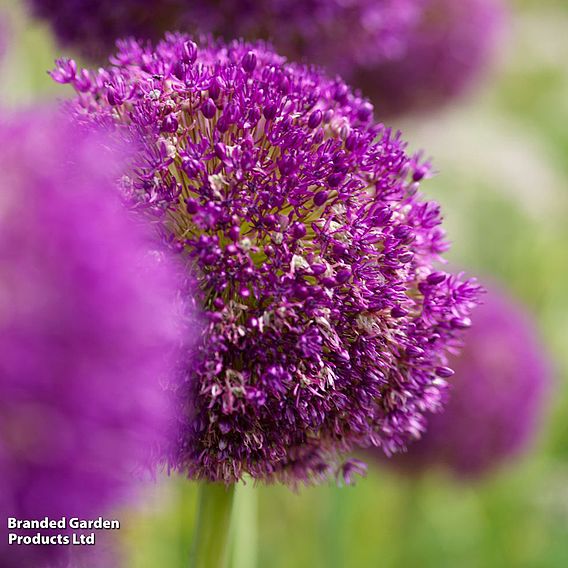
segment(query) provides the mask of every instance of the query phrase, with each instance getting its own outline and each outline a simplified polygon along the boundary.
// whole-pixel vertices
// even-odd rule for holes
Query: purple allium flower
[[[133,36],[142,38],[157,39],[168,29],[179,26],[182,10],[186,9],[191,0],[27,0],[32,13],[38,17],[47,20],[51,25],[60,43],[66,46],[76,46],[83,53],[92,57],[98,57],[112,52],[116,40],[121,37]]]
[[[456,372],[446,411],[430,419],[427,432],[422,439],[409,447],[407,453],[392,457],[389,462],[412,473],[418,473],[432,466],[446,467],[460,477],[475,477],[483,474],[525,449],[535,432],[542,414],[546,393],[550,384],[551,366],[537,336],[534,323],[523,308],[504,294],[492,289],[484,299],[484,305],[477,310],[475,324],[467,335],[462,353],[451,361]]]
[[[305,58],[310,61],[330,65],[335,72],[347,72],[356,66],[401,52],[401,42],[406,40],[406,33],[420,15],[422,0],[356,0],[349,2],[338,0],[265,0],[261,2],[250,0],[29,0],[33,13],[51,22],[58,39],[65,45],[73,45],[91,56],[112,51],[114,40],[132,35],[141,39],[154,39],[173,27],[181,31],[205,32],[231,39],[236,36],[252,39],[270,39],[280,51],[291,58]]]
[[[59,82],[73,84],[79,95],[69,106],[79,120],[112,126],[116,134],[145,148],[120,187],[133,208],[141,212],[194,265],[208,321],[199,355],[201,363],[180,395],[184,403],[179,449],[172,465],[194,478],[232,482],[247,473],[259,480],[312,481],[329,473],[338,455],[358,445],[377,445],[390,454],[423,432],[425,413],[440,406],[449,370],[445,357],[457,344],[479,291],[475,283],[434,269],[432,265],[447,248],[437,203],[424,200],[418,190],[420,181],[430,173],[428,164],[408,153],[400,135],[372,121],[373,107],[338,79],[332,80],[311,68],[289,63],[262,44],[204,42],[200,47],[183,35],[169,35],[154,48],[145,43],[123,42],[107,69],[78,72],[73,61],[61,60],[52,75]]]
[[[420,19],[426,0],[303,0],[269,0],[265,2],[252,2],[248,0],[218,0],[219,8],[207,31],[220,34],[229,39],[237,35],[244,38],[269,40],[280,53],[294,60],[299,60],[324,66],[334,74],[338,73],[347,80],[352,80],[355,72],[360,68],[371,68],[384,60],[397,56],[403,52],[409,39],[409,33]],[[236,31],[233,22],[238,23]]]
[[[172,411],[160,381],[169,377],[179,338],[176,297],[180,278],[165,252],[152,249],[145,230],[126,217],[113,185],[114,166],[99,137],[86,136],[59,116],[41,110],[15,117],[4,117],[0,123],[0,348],[0,506],[2,527],[1,566],[38,566],[46,556],[63,554],[69,547],[8,546],[6,518],[31,519],[70,517],[88,518],[103,513],[129,490],[136,470],[142,471],[155,460],[152,452],[161,449]]]
[[[422,13],[408,34],[403,52],[394,57],[382,59],[378,65],[360,66],[353,75],[353,81],[370,97],[375,101],[382,116],[400,114],[406,112],[430,110],[458,97],[475,85],[481,74],[490,64],[503,30],[504,16],[503,6],[501,0],[424,0]]]
[[[503,13],[501,0],[292,0],[124,0],[30,0],[37,14],[51,21],[60,41],[66,45],[73,45],[90,55],[108,54],[112,49],[114,40],[131,35],[143,39],[155,39],[169,29],[213,34],[226,38],[267,39],[273,43],[278,51],[289,58],[325,66],[332,74],[338,73],[373,99],[381,116],[434,107],[460,94],[473,84],[490,59],[502,29]]]

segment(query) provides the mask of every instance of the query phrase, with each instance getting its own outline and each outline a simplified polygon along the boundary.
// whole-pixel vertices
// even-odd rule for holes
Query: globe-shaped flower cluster
[[[62,45],[75,47],[83,54],[93,58],[97,58],[112,51],[117,38],[130,36],[156,39],[168,29],[177,29],[180,24],[182,11],[187,8],[190,0],[27,0],[31,14],[49,22],[58,40]]]
[[[252,40],[264,39],[273,43],[278,52],[294,60],[323,65],[333,74],[338,73],[351,84],[362,89],[376,104],[379,118],[407,112],[431,110],[462,94],[472,86],[493,59],[497,41],[502,35],[504,12],[501,0],[349,0],[264,0],[260,2],[243,0],[28,0],[34,13],[50,22],[60,42],[96,59],[111,52],[116,39],[128,37],[156,40],[166,31],[188,31],[199,34],[208,33],[230,40],[236,37]]]
[[[352,81],[377,103],[381,116],[392,116],[415,111],[427,112],[440,107],[466,93],[473,88],[494,60],[499,39],[503,38],[505,11],[502,3],[498,0],[427,0],[422,3],[421,13],[407,30],[407,40],[399,53],[392,57],[382,59],[370,65],[360,65],[353,71]]]
[[[535,323],[523,307],[498,288],[492,288],[484,298],[484,304],[476,311],[475,324],[467,335],[462,353],[452,361],[456,373],[446,410],[432,419],[427,432],[421,440],[409,446],[408,452],[391,458],[392,464],[414,474],[418,474],[435,467],[448,470],[461,478],[479,477],[521,453],[533,440],[538,429],[551,383],[551,364],[538,336]]]
[[[188,31],[200,33],[209,33],[229,39],[244,37],[248,39],[267,39],[274,42],[278,50],[290,57],[308,59],[319,64],[330,63],[335,71],[349,72],[355,65],[378,61],[383,57],[401,53],[409,30],[420,16],[424,0],[358,0],[347,2],[336,0],[264,0],[260,2],[244,0],[28,0],[32,13],[50,22],[60,42],[77,48],[93,58],[111,52],[115,40],[132,35],[138,39],[155,39],[167,31]]]
[[[125,201],[156,228],[156,234],[191,262],[208,322],[199,348],[197,369],[188,370],[185,386],[179,390],[179,445],[171,464],[196,478],[234,482],[246,473],[261,480],[315,481],[334,470],[339,454],[358,445],[377,445],[390,454],[424,431],[426,414],[441,407],[449,370],[446,355],[457,347],[462,330],[470,325],[469,312],[477,301],[478,285],[432,267],[448,247],[440,223],[439,205],[423,198],[418,185],[431,172],[427,163],[408,153],[400,135],[373,121],[373,106],[338,79],[330,79],[315,69],[287,62],[263,44],[203,42],[200,47],[184,35],[169,35],[154,47],[145,42],[124,41],[106,69],[79,71],[73,61],[61,60],[52,74],[56,81],[72,84],[78,94],[68,107],[80,122],[103,124],[128,143],[141,144],[140,153],[120,185]]]

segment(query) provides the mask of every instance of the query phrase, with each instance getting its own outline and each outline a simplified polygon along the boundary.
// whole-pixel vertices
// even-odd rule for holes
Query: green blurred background
[[[442,472],[434,471],[415,482],[370,464],[369,475],[354,487],[325,486],[294,491],[281,487],[239,487],[234,568],[249,568],[256,554],[260,568],[369,568],[373,567],[492,568],[559,568],[568,566],[568,354],[565,344],[568,337],[568,4],[566,0],[510,1],[510,23],[494,69],[476,91],[452,107],[428,116],[408,118],[397,124],[415,149],[424,148],[440,174],[422,186],[425,192],[442,203],[453,248],[450,257],[455,265],[505,284],[533,311],[555,363],[555,385],[547,418],[530,453],[484,481],[468,485],[459,484]],[[165,477],[147,488],[139,505],[116,513],[122,519],[121,542],[126,565],[134,568],[184,566],[187,562],[196,503],[196,486],[185,480]],[[9,108],[64,95],[66,91],[54,85],[46,74],[58,52],[46,28],[26,20],[19,1],[0,0],[0,9],[10,17],[10,43],[7,57],[0,67],[0,102]]]

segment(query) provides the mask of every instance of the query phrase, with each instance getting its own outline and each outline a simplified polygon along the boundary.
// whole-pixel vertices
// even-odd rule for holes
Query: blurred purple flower
[[[4,118],[0,122],[0,352],[0,509],[2,520],[1,566],[37,566],[47,557],[63,555],[67,547],[7,546],[6,518],[34,519],[76,516],[88,518],[105,512],[128,492],[137,470],[141,473],[156,460],[165,446],[172,411],[162,383],[170,378],[183,328],[177,318],[182,307],[176,298],[180,275],[165,253],[152,250],[145,230],[128,218],[113,189],[113,177],[118,170],[99,136],[87,136],[58,115],[41,110]]]
[[[250,40],[267,39],[286,57],[324,66],[333,75],[337,73],[373,99],[380,118],[401,112],[433,108],[460,94],[474,83],[490,60],[502,28],[503,7],[500,0],[298,0],[121,0],[30,0],[37,14],[51,21],[62,44],[76,46],[84,53],[99,56],[110,53],[115,39],[132,35],[138,38],[156,39],[169,29],[219,35],[228,40],[239,37]]]
[[[78,47],[84,54],[99,55],[111,52],[115,40],[132,35],[139,39],[156,39],[170,29],[219,35],[228,40],[238,37],[250,39],[269,39],[286,56],[305,59],[321,64],[330,64],[333,71],[349,71],[353,66],[400,52],[401,42],[410,26],[420,14],[420,4],[426,0],[356,0],[349,2],[338,0],[265,0],[261,2],[253,0],[28,0],[34,14],[49,21],[61,43]]]
[[[187,9],[192,0],[27,0],[32,14],[49,22],[61,45],[77,47],[81,53],[96,58],[106,55],[113,50],[115,42],[118,38],[132,36],[139,38],[158,39],[166,30],[180,26],[182,11]],[[198,0],[198,4],[208,2],[205,0]]]
[[[463,94],[477,83],[492,61],[504,28],[504,7],[501,0],[423,0],[423,11],[407,35],[403,51],[394,57],[384,59],[377,65],[360,66],[354,73],[353,80],[370,97],[375,101],[381,117],[417,111],[425,111],[439,107]]]
[[[395,456],[386,462],[416,474],[432,466],[446,468],[461,477],[478,477],[527,448],[537,429],[544,409],[545,395],[551,383],[551,364],[537,337],[534,323],[524,309],[504,294],[493,289],[484,297],[485,303],[476,312],[475,326],[468,332],[462,353],[452,361],[456,374],[446,410],[430,419],[427,432],[422,439],[409,447],[407,453]]]
[[[194,43],[185,35],[169,35],[153,49],[144,43],[125,41],[106,69],[79,72],[72,61],[60,61],[52,76],[60,82],[73,84],[79,95],[70,106],[80,122],[111,125],[119,137],[145,146],[130,175],[120,184],[133,209],[143,212],[195,266],[209,322],[201,351],[201,364],[184,391],[179,453],[172,464],[195,478],[233,482],[247,473],[260,480],[315,481],[330,473],[341,453],[361,444],[382,446],[385,452],[395,451],[422,432],[425,413],[441,405],[447,375],[446,352],[456,348],[478,294],[477,284],[433,269],[432,264],[447,249],[437,204],[423,199],[417,188],[430,169],[418,156],[409,156],[400,135],[372,122],[373,107],[339,80],[330,80],[316,70],[286,62],[263,44]]]

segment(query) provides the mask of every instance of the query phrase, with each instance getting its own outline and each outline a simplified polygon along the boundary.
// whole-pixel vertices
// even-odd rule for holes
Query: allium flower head
[[[420,14],[420,5],[426,0],[357,0],[346,2],[339,0],[265,0],[261,2],[248,0],[28,0],[34,14],[49,21],[61,43],[74,46],[92,56],[111,52],[115,40],[132,35],[139,39],[153,39],[170,29],[201,33],[205,32],[231,39],[237,36],[252,39],[268,39],[274,42],[279,51],[293,58],[303,58],[321,64],[330,64],[334,71],[348,72],[355,66],[399,53],[407,31]]]
[[[430,110],[458,97],[474,86],[493,59],[499,39],[502,35],[504,19],[503,3],[499,0],[424,0],[421,15],[409,29],[403,50],[397,56],[383,59],[377,64],[357,69],[353,76],[354,82],[376,102],[381,116],[396,115],[407,112]]]
[[[466,337],[462,353],[451,361],[456,373],[445,412],[431,418],[427,432],[421,440],[409,446],[408,452],[391,458],[392,464],[413,473],[419,473],[432,466],[444,467],[461,477],[475,477],[483,474],[525,449],[538,427],[550,381],[551,364],[538,339],[534,323],[524,310],[503,293],[492,289],[484,298],[484,304],[476,312],[475,324]]]
[[[113,50],[115,42],[118,38],[132,36],[142,38],[157,39],[165,30],[179,26],[182,10],[186,9],[192,0],[27,0],[32,14],[49,22],[59,42],[64,45],[77,47],[83,54],[96,58],[109,53]]]
[[[422,16],[423,6],[429,0],[301,0],[271,0],[260,2],[221,0],[207,30],[229,39],[236,35],[249,39],[262,39],[271,41],[279,52],[292,59],[324,66],[333,74],[337,73],[347,80],[352,80],[356,71],[361,68],[372,68],[385,59],[396,57],[404,52],[411,31]],[[236,31],[232,22],[238,23]]]
[[[109,157],[98,138],[87,137],[58,116],[36,111],[18,117],[4,118],[0,124],[0,347],[0,507],[3,531],[0,558],[1,566],[38,566],[45,555],[67,547],[7,546],[6,518],[33,519],[99,515],[124,496],[137,470],[141,473],[156,456],[151,453],[160,449],[170,418],[171,408],[161,383],[171,371],[169,355],[175,356],[178,337],[176,290],[180,287],[178,275],[164,253],[152,252],[146,232],[126,218],[110,180]]]
[[[30,0],[35,13],[51,22],[60,41],[92,56],[104,55],[112,51],[114,40],[132,35],[140,39],[155,39],[169,29],[213,34],[229,40],[237,36],[252,40],[264,39],[271,41],[279,52],[290,58],[324,66],[333,74],[339,74],[375,101],[379,116],[435,107],[460,94],[474,83],[490,60],[502,28],[503,12],[501,0],[267,0],[260,2],[245,0]]]
[[[172,463],[193,477],[232,482],[247,473],[258,479],[314,480],[330,472],[337,454],[358,444],[379,446],[390,453],[423,431],[425,413],[440,406],[448,370],[445,354],[455,347],[477,297],[478,285],[434,269],[432,264],[446,248],[438,204],[424,200],[418,190],[420,181],[430,173],[428,163],[408,154],[400,135],[372,121],[373,107],[339,80],[331,80],[316,70],[287,62],[262,44],[204,42],[200,47],[184,35],[169,35],[154,48],[144,43],[123,42],[107,69],[79,72],[72,61],[60,61],[52,76],[58,81],[72,84],[79,94],[70,106],[79,120],[110,125],[117,135],[143,144],[144,149],[121,189],[133,208],[143,213],[195,267],[209,324],[204,333],[200,366],[187,381],[178,454]]]

